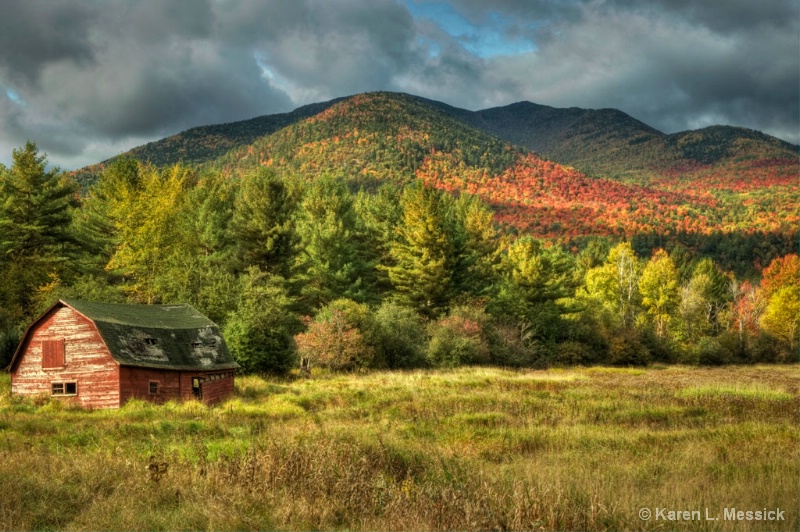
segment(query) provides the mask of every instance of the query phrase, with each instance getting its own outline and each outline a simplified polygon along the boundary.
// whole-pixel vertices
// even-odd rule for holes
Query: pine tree
[[[234,212],[231,222],[231,234],[239,249],[239,261],[238,270],[243,270],[250,266],[255,266],[265,271],[289,280],[292,276],[297,250],[297,238],[293,216],[296,208],[296,202],[285,182],[267,169],[260,169],[256,173],[243,177],[234,202]]]
[[[323,176],[309,184],[300,205],[297,227],[301,250],[298,256],[298,268],[302,282],[302,291],[306,304],[313,308],[318,309],[335,299],[343,297],[364,303],[369,297],[368,276],[373,267],[364,251],[364,238],[358,231],[352,196],[349,192],[343,179]]]
[[[417,183],[406,188],[402,198],[403,220],[397,231],[397,241],[392,245],[390,254],[394,264],[386,269],[400,303],[413,308],[426,317],[435,317],[446,311],[454,294],[457,263],[456,244],[453,234],[448,198],[435,189]]]
[[[456,201],[454,207],[455,215],[456,247],[458,262],[455,281],[457,291],[475,296],[488,295],[498,277],[502,252],[501,239],[494,225],[494,214],[484,202],[477,197],[463,193]]]
[[[31,311],[30,299],[36,288],[49,282],[52,275],[62,275],[65,269],[71,268],[68,262],[70,252],[76,248],[76,243],[70,232],[70,206],[76,202],[77,185],[56,168],[47,169],[46,155],[40,154],[35,143],[28,141],[25,146],[12,152],[13,166],[0,173],[0,273],[0,297],[6,312],[16,320],[20,320]]]

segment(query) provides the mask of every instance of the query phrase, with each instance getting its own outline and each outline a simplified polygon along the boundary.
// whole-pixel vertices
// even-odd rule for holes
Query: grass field
[[[194,402],[157,406],[134,401],[118,411],[82,411],[52,400],[24,400],[10,395],[7,374],[0,383],[0,530],[186,530],[203,529],[494,530],[797,530],[800,487],[800,433],[798,425],[800,369],[797,365],[713,368],[590,369],[523,371],[481,368],[354,375],[323,375],[301,380],[266,380],[255,377],[237,378],[237,397],[213,409]],[[783,511],[784,521],[726,521],[724,509]],[[700,519],[670,521],[668,511],[700,511]],[[649,521],[639,518],[642,507],[652,511]]]

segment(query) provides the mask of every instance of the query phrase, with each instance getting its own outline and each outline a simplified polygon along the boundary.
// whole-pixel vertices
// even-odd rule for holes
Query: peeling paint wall
[[[30,332],[20,360],[11,376],[12,393],[30,396],[51,394],[51,385],[55,382],[77,382],[77,394],[73,396],[63,396],[64,400],[73,401],[84,407],[95,408],[120,407],[119,366],[113,359],[92,322],[70,308],[61,306],[55,308],[36,325]],[[64,367],[42,369],[42,341],[64,341],[65,363]]]

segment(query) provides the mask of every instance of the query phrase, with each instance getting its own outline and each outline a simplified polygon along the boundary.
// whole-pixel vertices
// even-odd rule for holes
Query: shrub
[[[715,338],[706,336],[699,339],[698,343],[694,349],[696,352],[696,358],[699,364],[704,365],[722,365],[731,362],[732,354]]]
[[[14,329],[9,326],[7,329],[0,329],[0,367],[6,368],[10,363],[14,353],[21,339],[20,334]]]
[[[338,299],[323,307],[309,326],[307,332],[295,336],[299,355],[312,364],[338,371],[352,371],[376,365],[384,365],[381,360],[377,359],[375,345],[378,341],[378,331],[373,315],[367,306],[348,299]]]
[[[301,324],[298,316],[290,310],[291,300],[288,296],[281,277],[270,275],[253,268],[242,279],[243,286],[242,297],[236,310],[232,313],[224,327],[226,342],[234,358],[241,366],[245,373],[255,372],[284,373],[296,363],[295,343],[292,336],[300,329]]]
[[[489,345],[484,336],[485,328],[489,317],[480,309],[475,309],[468,307],[456,307],[448,317],[441,318],[430,325],[430,340],[427,351],[427,359],[431,365],[439,367],[455,367],[465,364],[477,364],[490,362],[490,352]]]
[[[597,356],[590,346],[582,342],[569,340],[558,344],[553,362],[557,365],[567,366],[582,365],[588,365],[597,361]]]
[[[426,366],[425,353],[427,335],[422,318],[414,310],[387,301],[375,312],[374,317],[377,334],[376,356],[384,361],[389,368],[412,368]]]
[[[608,340],[609,348],[609,358],[608,362],[613,365],[626,366],[647,365],[650,361],[650,351],[642,341],[637,330],[632,329],[618,329],[611,332],[611,336]]]

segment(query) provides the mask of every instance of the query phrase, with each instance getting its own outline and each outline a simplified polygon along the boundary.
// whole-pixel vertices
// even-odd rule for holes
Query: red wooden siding
[[[133,398],[161,403],[171,399],[181,399],[180,372],[171,370],[162,370],[146,368],[120,367],[120,396],[122,404]],[[150,394],[150,381],[158,382],[158,394]]]
[[[233,370],[212,372],[192,371],[159,370],[146,368],[122,367],[120,371],[120,392],[121,404],[132,398],[157,402],[182,399],[186,400],[196,398],[192,386],[192,378],[199,378],[203,381],[201,385],[202,401],[208,404],[214,404],[223,400],[234,391]],[[150,394],[150,382],[158,382],[158,394]]]
[[[12,392],[25,395],[51,394],[52,382],[77,382],[77,395],[67,398],[85,407],[96,408],[118,407],[120,403],[119,382],[119,366],[113,359],[92,322],[69,307],[57,306],[45,316],[30,330],[19,361],[11,376]],[[58,349],[53,347],[56,342],[63,345],[63,365],[55,366]]]

